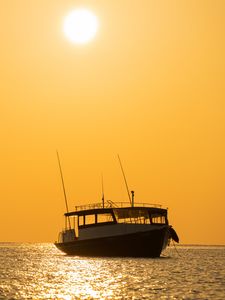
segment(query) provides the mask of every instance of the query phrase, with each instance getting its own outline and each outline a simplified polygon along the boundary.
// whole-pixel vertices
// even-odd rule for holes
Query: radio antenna
[[[102,178],[102,201],[103,209],[105,204],[104,193],[104,188],[103,175],[102,176],[101,180]]]
[[[119,155],[118,154],[118,158],[122,173],[123,174],[124,180],[126,187],[128,195],[129,200],[132,207],[132,202],[128,186],[125,174],[123,168]]]
[[[67,213],[69,213],[68,204],[66,192],[65,187],[64,180],[63,176],[62,169],[59,156],[58,151],[57,152],[56,150],[57,156],[59,167],[61,177],[62,185],[63,189],[64,197],[66,208]],[[69,228],[71,229],[70,218],[68,217],[69,224]]]

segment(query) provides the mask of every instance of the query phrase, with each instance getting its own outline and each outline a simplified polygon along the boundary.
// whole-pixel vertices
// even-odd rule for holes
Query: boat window
[[[140,209],[136,209],[134,210],[131,208],[127,208],[129,209],[114,209],[114,212],[118,223],[125,223],[144,224],[148,224],[150,223],[149,216],[147,210]]]
[[[79,226],[83,226],[84,224],[84,216],[80,216],[78,217],[79,219],[78,218]]]
[[[95,224],[95,215],[94,214],[92,215],[86,215],[85,218],[85,225],[94,224]]]
[[[155,224],[165,224],[166,222],[166,220],[164,216],[154,216],[150,219],[152,219],[152,223]]]
[[[121,219],[121,218],[116,221],[119,223],[125,223],[140,224],[150,224],[150,222],[148,218],[140,217],[137,217],[133,218],[125,218]]]
[[[98,214],[97,217],[97,221],[98,223],[113,222],[113,218],[111,214],[109,213],[107,214]]]
[[[79,227],[87,226],[92,225],[104,223],[109,223],[114,222],[114,220],[112,214],[108,213],[104,213],[106,214],[93,214],[89,215],[79,216]]]

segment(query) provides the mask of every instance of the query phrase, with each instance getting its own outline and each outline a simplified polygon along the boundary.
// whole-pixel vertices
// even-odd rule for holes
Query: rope
[[[175,249],[178,255],[181,257],[181,255],[178,251],[175,244],[174,240],[172,238],[172,242]]]

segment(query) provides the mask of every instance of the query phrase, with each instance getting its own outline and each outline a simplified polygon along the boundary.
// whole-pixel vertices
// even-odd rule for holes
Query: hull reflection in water
[[[58,242],[55,244],[57,248],[69,255],[92,256],[139,257],[159,257],[161,253],[167,246],[171,238],[177,242],[179,242],[178,236],[173,228],[169,225],[167,215],[167,209],[164,209],[159,206],[146,205],[146,204],[135,206],[134,203],[131,207],[123,203],[117,204],[110,201],[106,208],[104,204],[96,204],[85,206],[76,207],[75,211],[65,213],[66,223],[66,229],[60,233]],[[77,236],[75,233],[75,223],[77,226]],[[71,227],[71,223],[74,224],[74,228]],[[71,218],[75,219],[72,222]]]

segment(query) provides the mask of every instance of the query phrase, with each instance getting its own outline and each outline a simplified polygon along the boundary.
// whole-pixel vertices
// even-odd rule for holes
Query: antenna
[[[64,197],[66,208],[67,213],[69,213],[68,206],[67,196],[66,193],[64,181],[62,170],[59,156],[58,151],[56,151],[57,155],[57,156],[59,167],[61,177],[62,185],[63,189]],[[71,226],[69,216],[68,218],[69,223],[69,227],[71,230]]]
[[[103,175],[102,176],[102,204],[104,209],[105,200],[104,197],[104,188]]]
[[[131,197],[130,195],[128,186],[126,178],[122,165],[119,155],[118,154],[118,158],[120,165],[121,169],[124,179],[128,195],[131,206],[132,206],[132,202]]]

